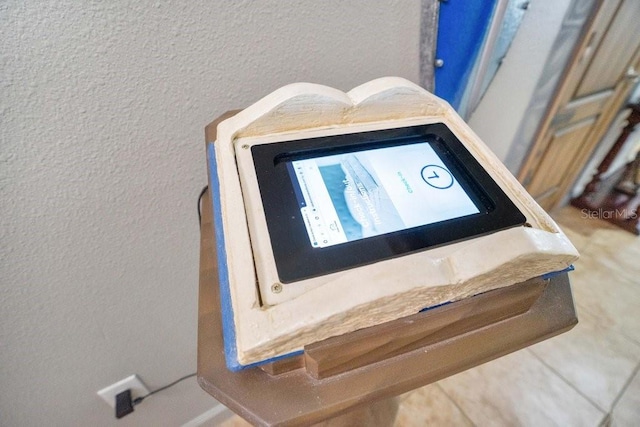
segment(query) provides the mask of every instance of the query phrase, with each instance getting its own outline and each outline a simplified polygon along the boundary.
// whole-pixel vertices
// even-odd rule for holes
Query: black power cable
[[[134,406],[140,403],[146,398],[154,394],[164,390],[173,386],[182,381],[195,376],[197,375],[197,373],[194,373],[187,375],[171,383],[157,389],[148,393],[147,395],[139,397],[133,400],[133,402],[132,402]]]
[[[115,409],[116,415],[118,419],[123,417],[134,411],[134,406],[140,404],[143,400],[152,395],[169,388],[177,384],[182,381],[197,375],[197,373],[192,373],[176,380],[171,383],[152,391],[145,395],[132,400],[131,397],[131,389],[128,389],[116,395]],[[197,207],[199,226],[201,226],[202,216],[201,205],[202,199],[208,190],[208,186],[205,186],[200,193],[197,202]]]
[[[199,226],[201,226],[202,217],[201,210],[201,202],[204,195],[207,191],[208,189],[208,185],[204,187],[200,193],[197,203],[198,219]]]

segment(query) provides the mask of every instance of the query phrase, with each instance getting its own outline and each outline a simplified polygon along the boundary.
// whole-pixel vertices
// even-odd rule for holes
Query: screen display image
[[[311,246],[315,248],[323,248],[343,243],[476,214],[481,212],[433,148],[429,142],[418,143],[365,150],[289,161],[287,167]]]
[[[271,246],[280,283],[291,283],[378,262],[485,235],[511,227],[522,226],[526,221],[525,217],[462,142],[442,123],[252,145],[251,152]]]

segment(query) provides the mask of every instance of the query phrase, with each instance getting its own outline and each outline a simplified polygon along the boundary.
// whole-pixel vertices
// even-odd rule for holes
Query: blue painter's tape
[[[575,266],[571,265],[565,269],[558,271],[547,273],[543,275],[539,277],[544,280],[549,279],[557,275],[569,272],[575,270]],[[429,307],[425,307],[418,312],[423,312],[439,307],[452,303],[450,302],[446,302],[441,304],[440,304]]]
[[[435,94],[446,100],[457,110],[460,106],[468,81],[479,53],[484,43],[486,33],[490,25],[497,0],[467,0],[463,1],[440,2],[436,57],[444,61],[443,67],[435,69]]]
[[[450,301],[448,301],[446,302],[432,306],[426,307],[422,309],[418,312],[423,312],[437,308],[443,306],[453,303]]]
[[[212,205],[213,219],[216,241],[218,271],[220,291],[221,314],[224,344],[224,351],[227,368],[232,371],[238,371],[245,368],[256,366],[297,355],[302,354],[302,350],[248,365],[243,365],[238,362],[237,353],[236,336],[233,307],[231,299],[228,267],[223,224],[221,210],[220,184],[217,173],[217,163],[213,144],[208,144],[207,149],[207,154],[209,162],[210,190]]]
[[[543,279],[549,279],[555,276],[563,273],[567,273],[575,270],[575,266],[571,265],[565,269],[558,271],[554,272],[550,272],[545,274],[540,277]]]
[[[222,327],[223,331],[225,359],[228,369],[236,371],[243,367],[237,363],[237,353],[234,320],[229,284],[229,276],[227,264],[227,258],[222,217],[221,212],[220,185],[217,173],[217,163],[213,144],[208,144],[207,152],[210,170],[210,187],[214,227],[215,231],[220,295]]]
[[[254,367],[258,366],[277,361],[291,357],[303,354],[303,350],[299,350],[301,351],[298,351],[279,356],[275,357],[251,364],[247,365],[238,365],[240,364],[236,365],[241,367],[240,368],[236,370]]]

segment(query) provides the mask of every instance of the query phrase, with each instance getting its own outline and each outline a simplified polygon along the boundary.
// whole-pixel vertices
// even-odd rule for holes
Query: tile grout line
[[[630,341],[640,346],[640,342],[635,339],[636,338],[629,336],[631,335],[627,335],[627,333],[623,331],[618,331],[619,334],[623,336]]]
[[[622,397],[633,380],[640,370],[640,362],[634,369],[634,370],[629,377],[612,403],[610,411],[606,413],[602,420],[600,422],[599,427],[608,427],[612,425],[613,421],[613,415],[615,408]]]
[[[611,427],[611,413],[606,413],[600,421],[598,425],[598,427]]]
[[[545,361],[529,348],[526,349],[541,363],[547,368],[555,375],[561,379],[562,381],[573,389],[589,403],[597,409],[601,411],[605,415],[609,412],[603,409],[589,397],[586,395],[579,389],[575,386],[555,369],[547,363]]]
[[[629,377],[616,397],[612,403],[611,408],[611,413],[613,413],[614,409],[623,395],[626,391],[633,380],[640,371],[640,363],[638,363],[634,370]]]
[[[461,413],[471,424],[473,427],[477,427],[476,423],[473,421],[459,405],[457,401],[450,396],[439,383],[440,382],[436,382],[435,384],[438,388]]]
[[[611,331],[619,335],[628,341],[640,347],[640,342],[633,337],[629,335],[624,331],[617,328],[618,327],[612,326]],[[599,315],[589,309],[589,308],[574,300],[574,304],[576,307],[577,311],[583,311],[590,314],[592,316],[597,317]]]

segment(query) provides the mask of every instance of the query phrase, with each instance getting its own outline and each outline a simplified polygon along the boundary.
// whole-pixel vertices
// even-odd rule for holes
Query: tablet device
[[[443,123],[424,125],[262,144],[254,142],[250,150],[279,281],[288,284],[480,236],[525,224],[525,217],[466,148]]]
[[[420,310],[524,281],[537,276],[566,269],[578,254],[561,230],[450,106],[414,83],[399,78],[389,77],[368,82],[347,92],[306,82],[284,86],[238,113],[207,127],[207,148],[226,361],[232,371],[298,352],[309,344],[411,315]]]

